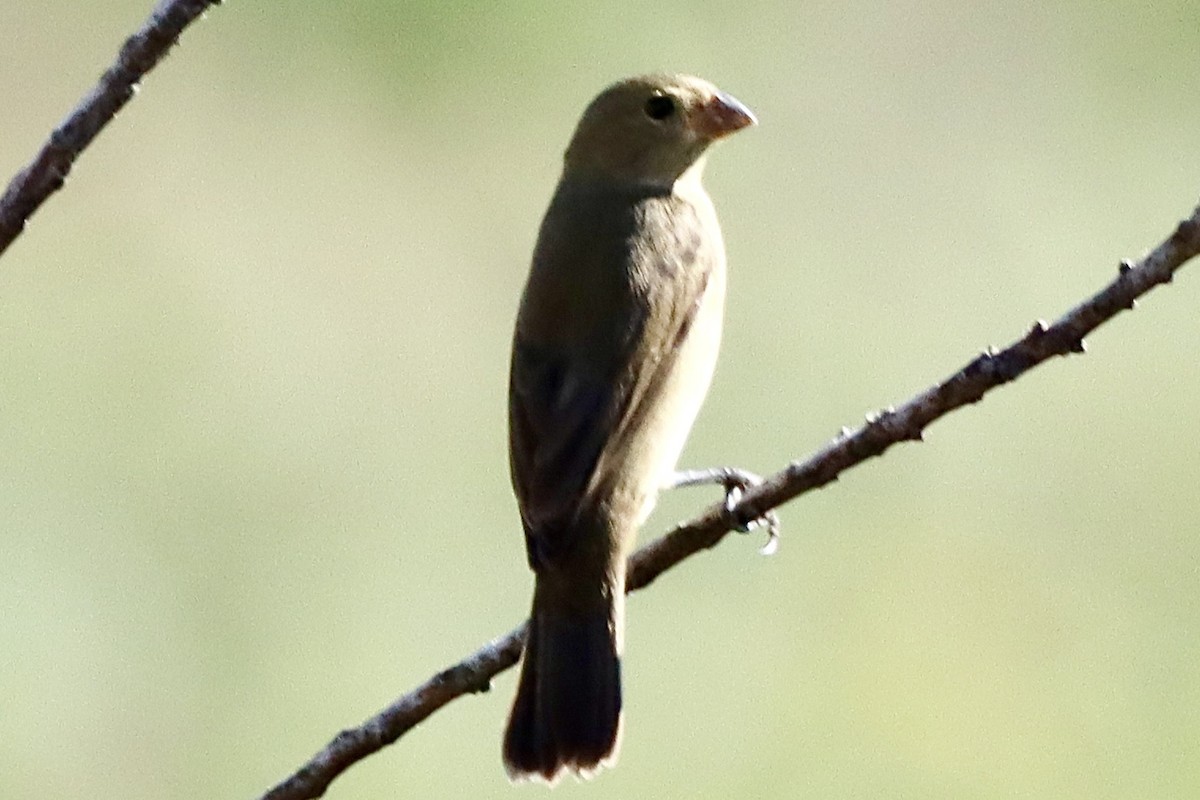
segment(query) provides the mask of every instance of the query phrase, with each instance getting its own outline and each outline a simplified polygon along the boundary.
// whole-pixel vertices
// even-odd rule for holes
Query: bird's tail
[[[624,596],[622,588],[607,594],[611,601],[591,611],[564,614],[558,608],[546,609],[549,600],[536,591],[525,648],[518,689],[504,737],[503,757],[510,778],[515,781],[534,780],[554,784],[565,769],[585,778],[615,763],[621,730],[620,646]]]

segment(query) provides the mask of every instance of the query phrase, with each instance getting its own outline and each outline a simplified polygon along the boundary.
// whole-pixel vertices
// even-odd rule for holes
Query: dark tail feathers
[[[614,624],[619,624],[620,610],[602,610],[584,617],[552,617],[539,612],[535,604],[526,641],[519,685],[505,734],[503,754],[508,774],[513,781],[536,780],[553,784],[565,769],[586,778],[616,761],[621,725],[620,664]]]

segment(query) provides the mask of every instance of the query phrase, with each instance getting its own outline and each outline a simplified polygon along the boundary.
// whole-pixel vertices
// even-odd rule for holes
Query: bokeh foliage
[[[254,797],[344,727],[518,621],[530,586],[507,480],[503,407],[510,325],[534,232],[578,110],[608,80],[663,67],[707,76],[755,108],[763,124],[715,153],[707,178],[724,224],[733,269],[725,351],[712,394],[685,457],[689,466],[733,462],[765,472],[806,453],[872,408],[899,400],[1101,286],[1124,258],[1155,244],[1200,194],[1200,8],[1190,2],[540,3],[230,2],[193,27],[0,264],[0,797]],[[773,560],[734,540],[672,573],[630,603],[627,666],[628,726],[620,768],[591,785],[558,790],[593,797],[1127,798],[1188,796],[1200,783],[1200,373],[1200,288],[1192,268],[1090,340],[1090,355],[1052,364],[930,429],[926,445],[905,447],[785,509],[786,542]],[[0,173],[13,174],[101,71],[150,2],[0,4]],[[499,765],[499,734],[513,685],[507,675],[490,695],[463,700],[333,785],[332,798],[513,796]],[[650,534],[713,497],[696,491],[663,499]]]

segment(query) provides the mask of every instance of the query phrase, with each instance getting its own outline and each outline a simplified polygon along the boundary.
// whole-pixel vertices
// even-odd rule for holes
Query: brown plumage
[[[504,763],[513,780],[535,779],[553,783],[565,769],[585,777],[615,761],[621,729],[620,654],[622,650],[625,564],[638,530],[673,468],[708,387],[718,351],[725,286],[725,253],[715,211],[699,181],[706,151],[714,141],[755,122],[748,109],[707,82],[689,76],[653,75],[624,80],[603,91],[585,111],[566,152],[563,172],[541,227],[516,324],[509,382],[510,463],[536,586],[520,681],[504,740]]]

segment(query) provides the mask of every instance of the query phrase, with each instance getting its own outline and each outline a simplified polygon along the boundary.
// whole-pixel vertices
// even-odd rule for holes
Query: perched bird
[[[710,383],[719,345],[726,279],[724,245],[712,202],[700,183],[707,150],[715,141],[757,122],[748,108],[704,80],[684,75],[650,75],[623,80],[604,90],[586,109],[565,152],[563,171],[541,226],[516,322],[510,376],[509,413],[511,471],[524,529],[527,558],[537,578],[520,679],[502,749],[510,778],[554,783],[564,770],[586,777],[615,761],[621,729],[620,655],[622,651],[626,558],[659,490],[668,480]]]

